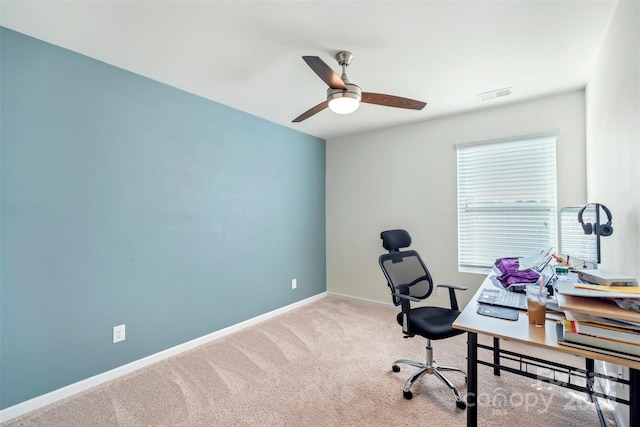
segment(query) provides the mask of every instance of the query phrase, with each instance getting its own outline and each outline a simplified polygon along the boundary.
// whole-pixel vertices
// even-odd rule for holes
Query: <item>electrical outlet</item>
[[[117,343],[125,340],[125,324],[124,324],[113,327],[113,343]]]
[[[295,279],[292,279],[291,283],[292,289],[296,289],[297,287],[297,279],[293,278]]]
[[[434,286],[433,290],[433,294],[435,297],[439,297],[440,296],[440,292],[441,288],[436,286]]]

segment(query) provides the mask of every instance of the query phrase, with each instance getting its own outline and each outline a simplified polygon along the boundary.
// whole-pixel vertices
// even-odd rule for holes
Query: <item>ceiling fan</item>
[[[327,91],[327,100],[311,108],[296,118],[291,122],[300,122],[312,116],[328,107],[333,111],[339,114],[349,114],[356,110],[361,102],[391,107],[419,110],[423,109],[427,103],[397,96],[367,92],[362,92],[360,87],[350,82],[346,74],[346,68],[351,62],[353,55],[347,51],[342,51],[337,53],[335,57],[342,69],[341,77],[328,66],[323,60],[316,56],[303,56],[302,58],[309,66],[329,87]]]

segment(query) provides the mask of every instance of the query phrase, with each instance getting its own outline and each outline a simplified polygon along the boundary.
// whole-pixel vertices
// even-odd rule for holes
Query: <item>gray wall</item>
[[[485,275],[459,272],[457,264],[457,169],[456,144],[557,131],[558,206],[578,205],[585,202],[585,106],[584,91],[580,90],[520,103],[505,105],[394,128],[327,141],[327,289],[331,292],[386,302],[391,302],[389,291],[376,259],[383,251],[379,235],[382,230],[393,228],[406,228],[412,236],[414,248],[420,252],[436,282],[466,285],[472,289],[460,295],[460,301],[465,304],[474,294]],[[443,293],[433,303],[449,305],[447,294]]]
[[[613,215],[614,234],[601,240],[602,263],[601,268],[634,276],[640,279],[640,168],[637,164],[640,160],[640,1],[624,1],[619,2],[595,64],[593,72],[586,89],[587,124],[587,180],[588,202],[601,202],[610,209]],[[618,413],[617,423],[622,427],[630,425],[628,406],[615,404]],[[628,369],[598,362],[603,372],[614,376],[621,374],[628,378]],[[609,383],[609,393],[628,399],[628,388]]]
[[[614,232],[612,236],[601,239],[602,268],[627,274],[640,278],[640,68],[640,1],[619,1],[608,32],[604,40],[590,80],[587,87],[587,183],[588,201],[604,203],[612,212]]]
[[[1,251],[0,408],[4,408],[325,291],[325,141],[292,130],[2,28],[1,33]],[[111,344],[112,326],[126,323],[127,341]],[[291,290],[292,278],[297,278],[299,288]]]

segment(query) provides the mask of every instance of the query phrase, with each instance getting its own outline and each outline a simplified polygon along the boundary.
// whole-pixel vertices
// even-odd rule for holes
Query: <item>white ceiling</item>
[[[498,1],[78,1],[0,1],[0,24],[6,27],[266,119],[324,139],[534,98],[584,87],[617,4],[617,0],[580,1],[524,0]],[[333,55],[340,50],[352,51],[354,59],[348,70],[349,79],[364,91],[384,93],[428,102],[422,112],[364,104],[352,115],[342,116],[325,110],[297,125],[290,120],[326,99],[326,84],[300,59],[304,55],[319,56],[337,72],[341,71]],[[511,86],[514,94],[482,103],[476,94]]]

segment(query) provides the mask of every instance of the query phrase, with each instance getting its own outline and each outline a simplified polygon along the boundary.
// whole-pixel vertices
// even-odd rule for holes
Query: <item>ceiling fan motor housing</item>
[[[338,114],[349,114],[355,111],[359,107],[362,96],[361,88],[356,85],[345,81],[346,89],[335,89],[329,88],[327,91],[327,99],[329,108],[334,112]]]
[[[354,84],[345,82],[346,90],[341,89],[337,89],[327,88],[327,101],[331,101],[333,99],[345,97],[352,98],[360,102],[362,97],[362,92],[360,87]]]

